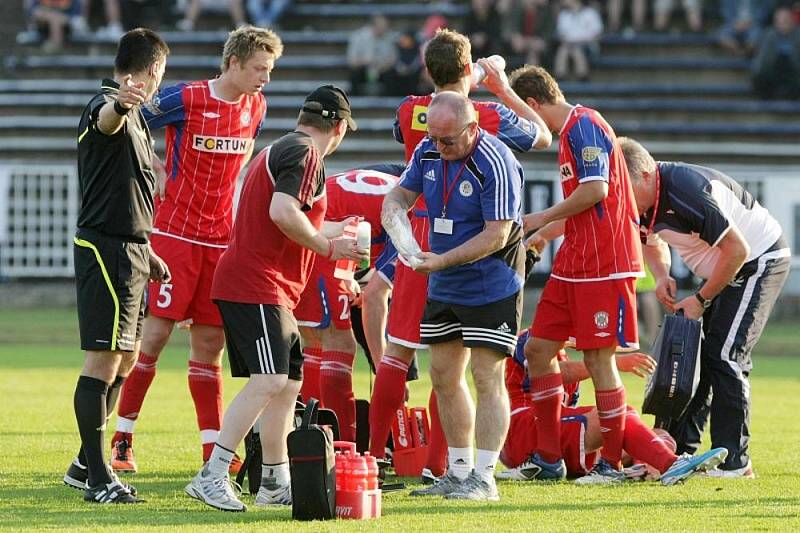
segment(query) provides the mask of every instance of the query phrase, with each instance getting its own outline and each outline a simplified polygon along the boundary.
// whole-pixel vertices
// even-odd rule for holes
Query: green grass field
[[[500,483],[502,501],[493,504],[457,503],[436,499],[412,499],[403,492],[384,496],[384,516],[376,521],[291,522],[289,509],[256,509],[243,513],[220,513],[185,496],[182,489],[199,466],[199,442],[186,381],[187,334],[177,331],[162,359],[138,424],[135,448],[141,473],[128,477],[148,503],[124,507],[84,504],[81,493],[62,486],[61,477],[79,445],[71,400],[82,357],[78,347],[74,310],[53,309],[36,311],[0,311],[0,530],[79,529],[83,531],[138,530],[188,531],[269,530],[354,531],[358,530],[413,531],[597,530],[668,531],[800,530],[800,455],[796,449],[800,431],[800,355],[797,350],[797,324],[771,324],[756,351],[752,390],[754,400],[752,454],[758,477],[755,481],[722,481],[696,478],[682,486],[666,487],[651,483],[606,487],[578,487],[569,483],[541,486],[516,482]],[[412,405],[425,405],[429,383],[426,377],[411,386]],[[360,362],[356,379],[357,396],[368,397],[369,383],[366,365]],[[643,383],[627,376],[629,402],[640,406]],[[242,383],[228,378],[225,396],[230,401]],[[581,398],[587,403],[594,397],[587,384]]]

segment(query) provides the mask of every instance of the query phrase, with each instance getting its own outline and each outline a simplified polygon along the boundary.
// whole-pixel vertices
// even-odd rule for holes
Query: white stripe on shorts
[[[262,338],[263,348],[263,352],[265,359],[266,373],[271,374],[275,374],[275,370],[273,357],[266,326],[263,304],[259,304],[260,313],[264,337]]]

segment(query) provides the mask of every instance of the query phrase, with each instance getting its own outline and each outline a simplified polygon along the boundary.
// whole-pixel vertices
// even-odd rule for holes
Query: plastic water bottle
[[[367,221],[363,220],[357,224],[357,244],[359,248],[367,250],[368,257],[360,262],[358,266],[361,269],[369,268],[370,264],[370,257],[369,259],[371,240],[371,224]]]
[[[335,264],[334,277],[338,279],[350,281],[354,280],[354,274],[356,265],[355,261],[347,259],[338,259]],[[358,222],[355,222],[347,225],[344,229],[342,237],[345,238],[356,239],[358,235]]]
[[[372,456],[368,452],[364,452],[364,456],[366,460],[368,473],[367,480],[367,490],[373,490],[378,488],[379,482],[378,478],[379,474],[379,469],[376,458]]]
[[[338,450],[335,454],[335,461],[336,483],[336,490],[340,491],[344,490],[346,480],[345,477],[345,464],[347,460],[345,456]]]
[[[478,62],[472,64],[472,77],[471,82],[473,87],[479,86],[486,78],[487,74],[483,67]],[[498,55],[493,55],[486,59],[501,70],[505,70],[506,62],[502,56]]]
[[[367,490],[368,480],[368,466],[367,461],[364,456],[357,454],[352,456],[351,460],[352,462],[352,476],[350,479],[350,484],[351,488],[349,490],[356,492],[362,492]]]

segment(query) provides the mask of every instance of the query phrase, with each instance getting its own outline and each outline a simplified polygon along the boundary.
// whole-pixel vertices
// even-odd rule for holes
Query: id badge
[[[434,233],[449,235],[452,235],[453,231],[453,220],[444,218],[434,218]]]

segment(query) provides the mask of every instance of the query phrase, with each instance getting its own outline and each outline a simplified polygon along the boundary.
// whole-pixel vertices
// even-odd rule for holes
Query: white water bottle
[[[475,62],[472,66],[472,75],[471,82],[473,87],[477,87],[483,82],[487,75],[486,71],[479,63]],[[493,55],[486,59],[501,70],[505,70],[506,62],[502,56],[498,55]]]
[[[343,258],[336,260],[335,264],[334,277],[338,279],[350,281],[354,280],[354,274],[356,266],[356,262],[352,260]],[[358,234],[358,222],[354,222],[344,227],[342,238],[356,239]]]
[[[358,224],[357,231],[357,244],[359,248],[367,250],[368,257],[360,262],[358,266],[361,269],[370,268],[370,262],[371,230],[371,224],[367,221],[363,220]]]

